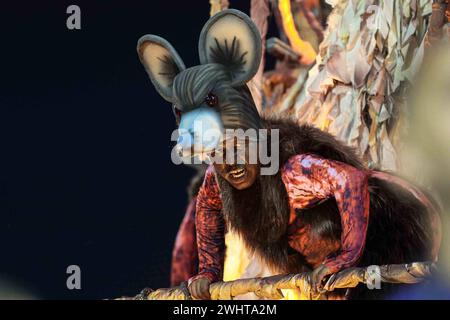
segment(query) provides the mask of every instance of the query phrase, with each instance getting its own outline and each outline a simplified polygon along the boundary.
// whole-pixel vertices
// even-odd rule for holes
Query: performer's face
[[[249,164],[249,151],[248,144],[246,144],[247,147],[245,151],[245,163],[242,164],[243,161],[238,162],[236,158],[235,161],[227,162],[226,156],[224,151],[223,163],[214,163],[214,166],[217,173],[218,174],[235,188],[239,190],[245,189],[253,185],[259,173],[259,164]],[[237,146],[235,143],[235,153],[237,158]]]
[[[215,169],[217,173],[235,188],[239,190],[245,189],[251,186],[255,181],[257,177],[259,168],[258,164],[214,164]]]

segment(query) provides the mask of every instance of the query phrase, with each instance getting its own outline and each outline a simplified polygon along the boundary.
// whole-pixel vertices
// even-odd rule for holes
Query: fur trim
[[[296,121],[290,119],[276,118],[268,118],[263,120],[266,128],[279,130],[280,144],[280,165],[282,166],[291,157],[295,155],[307,153],[313,153],[327,159],[343,162],[359,169],[364,169],[365,167],[357,154],[355,149],[346,145],[339,141],[332,135],[319,129],[307,124],[303,124],[299,125]]]
[[[298,253],[293,253],[287,242],[287,232],[290,210],[285,187],[279,173],[272,176],[260,176],[252,187],[244,190],[236,190],[218,175],[218,180],[222,195],[224,214],[230,227],[242,235],[250,250],[255,250],[273,270],[280,272],[300,272],[310,267]],[[368,182],[371,200],[371,211],[365,251],[359,265],[366,266],[373,264],[404,263],[427,260],[430,252],[431,238],[430,223],[427,218],[426,208],[412,194],[397,186],[371,177]],[[280,163],[281,167],[292,156],[304,153],[313,153],[321,157],[346,163],[360,169],[366,169],[353,149],[342,144],[331,135],[309,125],[299,125],[292,120],[280,119],[266,119],[262,121],[268,129],[279,129],[280,143]],[[301,210],[302,221],[311,224],[312,231],[323,236],[340,241],[341,230],[339,210],[334,199],[329,199],[309,209]]]

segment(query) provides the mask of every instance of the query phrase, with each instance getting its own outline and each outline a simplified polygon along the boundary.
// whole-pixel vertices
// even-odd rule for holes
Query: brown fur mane
[[[295,264],[300,265],[290,260],[288,253],[289,249],[286,232],[288,225],[290,210],[286,190],[281,178],[281,173],[279,169],[277,175],[265,176],[260,176],[251,187],[244,190],[236,190],[218,175],[218,181],[221,189],[224,214],[231,229],[238,232],[243,238],[249,248],[256,251],[273,269],[283,272],[293,272],[300,269],[291,267]],[[280,170],[288,159],[296,154],[313,153],[324,158],[343,162],[358,168],[364,168],[362,163],[352,148],[346,146],[337,140],[331,135],[309,125],[301,125],[289,119],[263,119],[264,126],[268,129],[279,129]]]
[[[359,169],[363,169],[364,166],[361,160],[357,155],[355,149],[348,146],[339,141],[332,135],[319,129],[307,124],[299,124],[293,120],[284,118],[267,118],[263,120],[266,128],[271,129],[279,129],[280,143],[280,165],[283,166],[289,158],[297,154],[312,153],[327,159],[338,161],[349,164]]]

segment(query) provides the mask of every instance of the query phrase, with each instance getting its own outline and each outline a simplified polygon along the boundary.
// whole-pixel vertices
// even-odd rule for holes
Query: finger
[[[316,291],[316,274],[313,272],[311,275],[311,289],[312,293],[315,293]]]
[[[188,288],[192,298],[195,299],[197,299],[197,293],[196,295],[195,285],[193,284],[191,284]]]
[[[194,282],[194,284],[193,282],[189,288],[191,293],[192,298],[195,299],[200,299],[200,297],[198,287],[198,283]]]
[[[200,288],[201,298],[205,300],[206,300],[210,299],[209,286],[209,284],[207,283],[202,283]]]
[[[333,274],[328,277],[324,283],[323,288],[323,290],[328,291],[332,291],[334,290],[334,286],[336,275],[337,274]]]
[[[316,288],[317,292],[321,291],[321,290],[323,283],[323,279],[324,279],[323,275],[320,275],[320,273],[317,277],[316,284]]]
[[[208,295],[205,291],[201,293],[200,299],[205,300],[209,300],[209,296]]]
[[[320,280],[317,286],[317,292],[320,293],[324,293],[328,291],[325,288],[326,283],[325,278],[325,276],[323,276]]]
[[[314,294],[316,292],[315,288],[315,284],[312,280],[311,285],[311,289],[310,289],[312,294]]]
[[[198,299],[205,300],[206,298],[205,292],[199,287],[198,290]]]
[[[323,288],[319,288],[318,292],[319,294],[323,294],[327,293],[327,290]]]
[[[196,282],[192,283],[192,292],[191,294],[193,298],[198,300],[201,299],[205,299],[205,294],[202,285],[202,281],[194,281]]]

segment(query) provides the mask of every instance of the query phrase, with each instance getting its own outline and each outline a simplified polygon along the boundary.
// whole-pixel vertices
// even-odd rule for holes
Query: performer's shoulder
[[[213,189],[214,191],[218,191],[216,189],[218,188],[217,183],[215,170],[213,165],[210,165],[207,169],[205,173],[205,176],[202,188],[207,189]]]
[[[302,154],[297,154],[290,157],[283,166],[283,171],[288,170],[293,170],[297,167],[304,166],[309,166],[314,162],[323,160],[325,159],[321,157],[312,153],[300,153]]]

